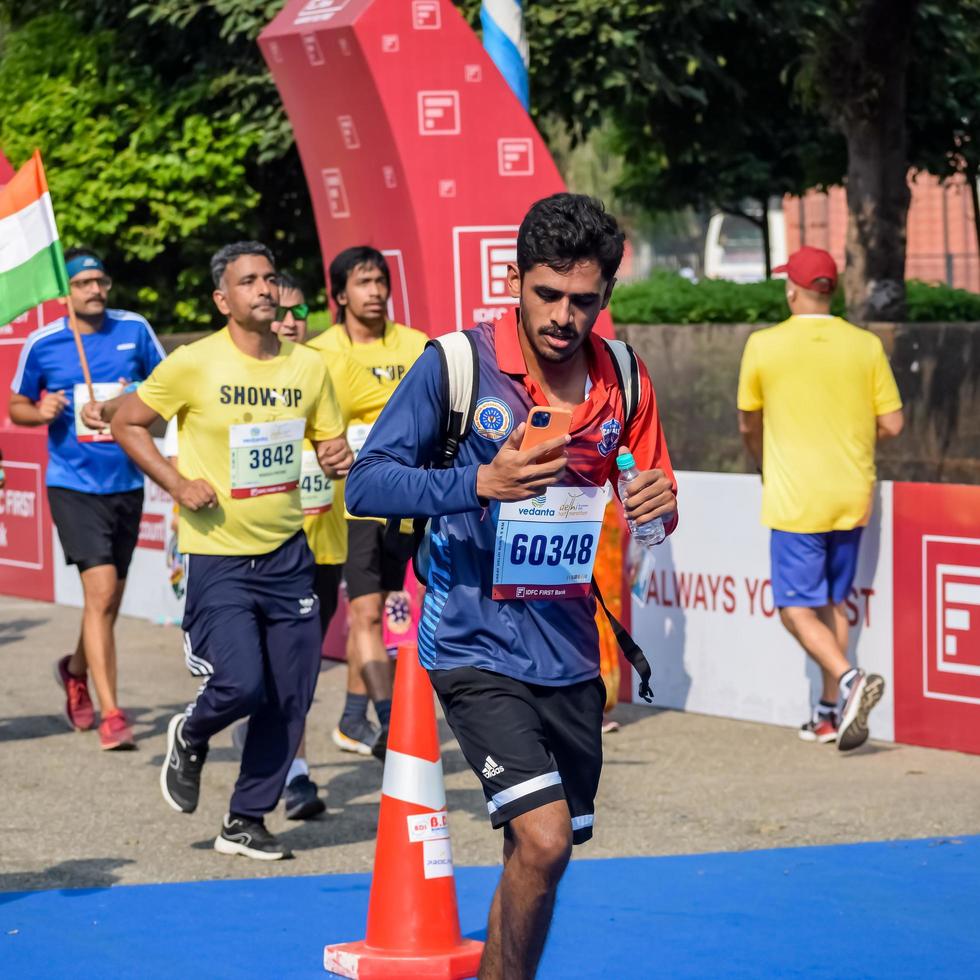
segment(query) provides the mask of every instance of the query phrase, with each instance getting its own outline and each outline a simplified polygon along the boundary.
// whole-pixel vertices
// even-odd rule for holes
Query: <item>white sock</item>
[[[814,708],[812,717],[814,722],[819,722],[823,720],[832,720],[836,711],[836,704],[831,704],[822,700],[820,700]]]
[[[289,785],[293,780],[299,776],[309,776],[309,767],[305,759],[300,757],[296,757],[291,764],[287,774],[286,785]]]

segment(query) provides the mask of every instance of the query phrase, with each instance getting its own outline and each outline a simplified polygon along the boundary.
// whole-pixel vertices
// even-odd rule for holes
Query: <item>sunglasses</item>
[[[290,306],[281,306],[277,307],[276,320],[280,322],[284,320],[287,313],[292,313],[294,320],[306,320],[310,309],[308,304],[303,303]]]
[[[73,279],[70,283],[71,288],[81,291],[85,291],[89,290],[93,287],[103,290],[110,290],[113,281],[107,276],[100,276],[86,279]]]

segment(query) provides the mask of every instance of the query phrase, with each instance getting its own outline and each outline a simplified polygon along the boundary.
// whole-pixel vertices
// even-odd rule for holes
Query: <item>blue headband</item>
[[[86,254],[82,254],[74,257],[67,261],[66,267],[69,280],[73,279],[75,276],[84,271],[90,270],[105,271],[102,263],[99,259],[92,255]]]

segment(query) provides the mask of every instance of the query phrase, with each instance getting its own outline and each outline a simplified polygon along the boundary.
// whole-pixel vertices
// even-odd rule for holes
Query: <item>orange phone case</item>
[[[571,410],[554,408],[534,407],[529,414],[521,445],[521,451],[533,448],[557,437],[568,433],[570,429],[572,414]],[[543,462],[555,459],[562,453],[560,448],[539,458],[537,462]],[[546,425],[538,426],[532,424],[535,416],[550,415]]]

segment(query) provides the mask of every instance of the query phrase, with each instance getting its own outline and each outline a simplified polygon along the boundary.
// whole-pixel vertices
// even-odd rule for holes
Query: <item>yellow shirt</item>
[[[182,553],[244,556],[268,554],[303,527],[299,480],[303,436],[319,442],[341,436],[344,425],[322,357],[285,340],[277,356],[266,361],[249,357],[235,346],[226,327],[211,336],[180,348],[158,366],[137,391],[141,401],[164,418],[178,417],[179,470],[186,479],[205,479],[215,490],[219,506],[194,512],[181,507],[179,517],[179,546]]]
[[[313,553],[316,564],[329,565],[342,565],[347,559],[348,543],[346,522],[344,512],[342,489],[345,481],[330,481],[333,492],[333,499],[329,510],[318,514],[304,514],[303,527],[309,547]],[[304,451],[313,451],[313,445],[307,441],[304,445]],[[316,474],[311,474],[307,479],[315,479]],[[326,475],[321,477],[323,481],[327,481]]]
[[[876,417],[901,409],[902,402],[880,339],[871,332],[832,316],[792,316],[781,324],[752,333],[743,352],[738,389],[738,409],[749,412],[763,411],[763,490],[762,523],[774,529],[800,533],[813,533],[850,529],[867,522],[875,473]]]
[[[337,355],[347,354],[358,365],[366,370],[375,383],[372,389],[358,383],[356,392],[337,390],[341,405],[349,409],[350,422],[348,436],[355,453],[361,448],[369,428],[377,418],[401,379],[422,353],[428,337],[420,331],[395,323],[387,323],[383,338],[370,343],[352,343],[342,324],[336,324],[312,340],[308,346],[324,352],[330,365]]]
[[[339,364],[344,377],[343,383],[335,377],[335,387],[341,409],[348,420],[347,437],[355,456],[363,445],[371,428],[400,381],[421,354],[428,339],[423,332],[390,321],[386,326],[383,338],[370,343],[352,343],[343,325],[336,324],[314,339],[308,345],[322,352],[333,374]],[[403,530],[411,530],[411,521],[403,522]],[[338,492],[342,498],[342,488],[338,487]]]
[[[329,373],[345,428],[351,420],[350,414],[355,408],[363,414],[374,412],[377,418],[389,395],[375,378],[346,352],[320,351]],[[348,537],[343,495],[345,480],[332,481],[332,508],[322,513],[304,517],[304,530],[317,564],[343,564],[348,558]],[[304,449],[311,450],[313,445],[307,443]]]

